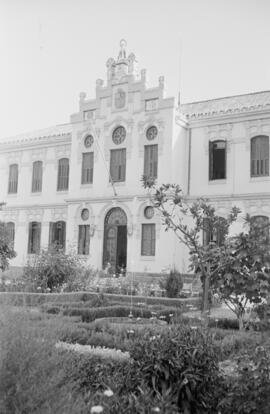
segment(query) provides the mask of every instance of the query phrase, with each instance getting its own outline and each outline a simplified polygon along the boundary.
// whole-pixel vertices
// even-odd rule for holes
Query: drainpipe
[[[188,133],[188,179],[187,194],[189,197],[190,193],[190,188],[191,170],[191,152],[192,134],[192,130],[189,126]]]

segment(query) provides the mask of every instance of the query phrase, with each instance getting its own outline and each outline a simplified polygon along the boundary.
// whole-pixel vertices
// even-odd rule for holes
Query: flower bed
[[[107,358],[115,360],[126,360],[130,359],[130,355],[128,352],[124,352],[120,350],[111,348],[101,347],[100,346],[96,347],[90,345],[72,344],[64,342],[59,341],[55,345],[57,349],[76,352],[82,354],[89,354],[93,356],[104,358]]]

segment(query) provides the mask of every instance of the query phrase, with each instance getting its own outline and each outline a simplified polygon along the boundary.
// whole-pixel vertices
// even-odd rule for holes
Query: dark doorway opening
[[[124,274],[126,270],[127,258],[127,218],[125,212],[121,209],[117,207],[110,210],[105,217],[104,228],[103,258],[103,268],[107,270],[109,273],[118,275],[120,274]]]

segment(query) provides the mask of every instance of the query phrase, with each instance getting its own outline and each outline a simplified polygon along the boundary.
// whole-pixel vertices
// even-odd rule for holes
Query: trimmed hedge
[[[57,302],[61,303],[66,302],[84,302],[91,301],[93,298],[98,297],[98,294],[93,292],[47,293],[43,293],[5,292],[0,292],[0,305],[25,306],[38,306],[50,302]],[[196,297],[194,298],[182,299],[174,298],[152,297],[133,296],[133,303],[144,303],[148,305],[160,305],[181,307],[182,311],[187,311],[188,309],[187,305],[192,305],[199,308],[201,303],[201,299]],[[113,294],[103,294],[105,298],[119,301],[126,303],[130,303],[130,296]]]
[[[124,306],[111,306],[107,307],[103,307],[86,309],[82,308],[68,308],[63,310],[63,316],[81,316],[82,322],[91,322],[97,319],[108,317],[128,317],[130,313],[130,307]],[[150,318],[154,316],[158,317],[163,316],[165,321],[170,321],[170,314],[175,314],[175,308],[171,308],[164,310],[156,312],[156,315],[153,315],[153,313],[150,309],[146,308],[138,307],[132,307],[132,313],[133,317]]]

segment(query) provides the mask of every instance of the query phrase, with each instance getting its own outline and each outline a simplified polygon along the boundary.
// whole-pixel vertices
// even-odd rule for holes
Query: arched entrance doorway
[[[106,268],[110,263],[110,268],[114,273],[118,273],[121,268],[126,270],[127,256],[127,217],[124,211],[120,207],[115,207],[110,210],[107,214],[105,218],[104,225],[104,233],[103,256],[103,268]]]

